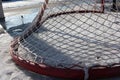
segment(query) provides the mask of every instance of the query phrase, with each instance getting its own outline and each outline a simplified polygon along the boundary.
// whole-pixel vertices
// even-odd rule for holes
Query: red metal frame
[[[105,6],[104,3],[105,5],[105,0],[101,0],[101,7],[103,14],[104,12]]]

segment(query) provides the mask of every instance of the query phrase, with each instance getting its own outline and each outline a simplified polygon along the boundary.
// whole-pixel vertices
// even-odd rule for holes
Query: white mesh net
[[[107,66],[111,65],[115,63],[119,63],[120,61],[120,15],[119,11],[113,12],[108,9],[103,14],[103,6],[102,2],[104,1],[97,2],[97,0],[63,0],[65,1],[59,0],[51,0],[47,3],[49,4],[44,4],[44,8],[42,8],[42,10],[35,19],[34,24],[39,22],[40,23],[36,25],[38,26],[33,25],[32,28],[26,30],[26,32],[21,36],[19,40],[19,44],[18,53],[15,53],[18,55],[23,58],[23,59],[32,61],[38,63],[42,63],[46,64],[50,66],[62,68],[70,68],[79,69],[83,67],[89,67],[97,65]],[[47,5],[47,7],[45,10],[45,5]],[[106,3],[110,5],[112,3]],[[109,8],[113,8],[111,7],[106,7]],[[43,17],[38,17],[38,16],[42,16]]]

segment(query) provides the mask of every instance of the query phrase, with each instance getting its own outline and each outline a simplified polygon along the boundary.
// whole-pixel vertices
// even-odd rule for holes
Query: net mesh
[[[21,57],[26,60],[32,61],[36,63],[43,63],[53,67],[62,68],[66,68],[79,69],[85,67],[90,67],[98,65],[105,66],[110,66],[114,64],[115,63],[120,63],[120,15],[119,11],[113,12],[109,10],[113,7],[107,7],[110,9],[107,9],[103,14],[103,7],[102,0],[98,3],[97,0],[63,0],[65,1],[59,0],[50,0],[48,3],[46,2],[38,15],[34,21],[34,24],[37,24],[37,26],[34,25],[25,31],[23,35],[19,38],[18,43],[19,45],[18,50],[15,54]],[[110,5],[112,4],[110,3],[106,3]]]

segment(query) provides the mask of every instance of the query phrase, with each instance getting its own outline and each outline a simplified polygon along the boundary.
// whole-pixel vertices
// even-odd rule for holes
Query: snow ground
[[[22,14],[28,13],[26,14],[30,13],[30,9],[31,10],[34,8],[39,8],[42,2],[42,0],[25,0],[27,1],[22,1],[8,2],[3,2],[3,7],[5,18],[6,16],[10,16]]]
[[[27,1],[22,1],[8,2],[3,2],[3,9],[5,10],[13,8],[19,8],[25,6],[23,7],[29,6],[33,5],[31,6],[36,5],[37,5],[41,3],[42,2],[44,1],[42,0],[25,0]]]

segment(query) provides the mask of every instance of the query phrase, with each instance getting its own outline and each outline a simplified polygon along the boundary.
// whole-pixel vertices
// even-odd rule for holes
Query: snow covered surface
[[[21,1],[9,2],[3,2],[3,6],[4,10],[12,8],[19,8],[25,6],[23,7],[30,6],[32,5],[33,7],[34,5],[38,5],[42,2],[44,1],[42,0],[33,0],[35,1],[31,0],[26,0],[28,1]]]
[[[8,16],[18,15],[22,14],[26,14],[27,12],[27,14],[31,12],[29,11],[32,10],[35,8],[40,8],[40,7],[43,2],[43,0],[24,0],[26,1],[21,1],[7,2],[3,2],[3,8],[5,17]]]

